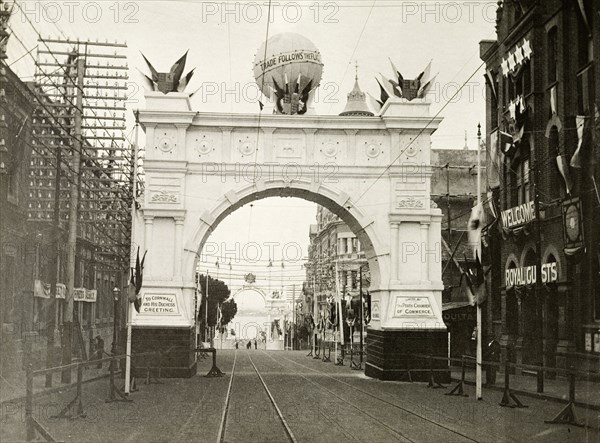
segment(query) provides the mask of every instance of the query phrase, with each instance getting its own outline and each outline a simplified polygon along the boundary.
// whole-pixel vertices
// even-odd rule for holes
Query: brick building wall
[[[497,41],[481,41],[481,57],[496,80],[497,100],[493,97],[491,85],[487,88],[486,115],[488,144],[498,129],[518,137],[518,124],[511,126],[511,101],[521,95],[528,109],[522,140],[504,156],[499,156],[500,185],[497,191],[498,205],[501,211],[513,208],[525,202],[539,200],[539,219],[514,228],[503,226],[492,233],[496,246],[494,252],[499,258],[494,263],[490,302],[487,309],[485,334],[489,337],[500,339],[504,358],[518,362],[565,366],[569,358],[576,357],[582,366],[588,362],[586,354],[600,353],[600,310],[598,270],[598,229],[591,223],[600,205],[594,194],[588,159],[580,169],[567,166],[573,185],[569,194],[557,164],[557,156],[563,156],[568,164],[578,146],[576,115],[587,115],[594,126],[593,104],[598,92],[598,73],[594,66],[599,54],[598,44],[588,46],[588,30],[583,19],[584,13],[596,43],[599,37],[598,2],[584,1],[585,11],[581,13],[578,2],[528,2],[520,11],[517,2],[503,2],[497,11]],[[585,245],[578,252],[565,254],[563,202],[572,197],[581,199]],[[504,276],[507,268],[537,265],[538,244],[536,235],[538,227],[541,264],[556,262],[557,278],[544,284],[508,285]],[[519,63],[505,64],[507,59],[520,49],[528,41],[533,54]],[[591,152],[598,150],[598,139],[589,138],[583,146]],[[580,86],[589,73],[589,92]]]

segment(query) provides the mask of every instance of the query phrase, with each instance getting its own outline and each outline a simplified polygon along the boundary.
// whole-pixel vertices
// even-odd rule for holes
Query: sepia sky
[[[432,73],[439,73],[429,97],[432,102],[432,113],[440,112],[444,119],[432,140],[434,148],[463,148],[466,130],[470,148],[475,147],[477,122],[484,124],[484,83],[478,44],[481,39],[494,39],[496,1],[474,1],[456,2],[440,1],[356,0],[321,2],[298,0],[272,2],[269,35],[284,32],[297,32],[309,38],[321,52],[324,69],[316,107],[317,114],[338,114],[345,106],[347,93],[352,89],[357,61],[359,82],[363,90],[379,97],[375,75],[391,76],[390,58],[406,78],[415,78],[433,58]],[[148,71],[139,52],[144,53],[159,71],[166,71],[189,48],[187,70],[196,67],[194,77],[187,91],[199,90],[192,99],[193,109],[205,112],[258,113],[258,95],[252,71],[254,57],[267,32],[267,2],[138,1],[118,2],[110,1],[19,2],[10,23],[13,34],[8,45],[8,63],[25,80],[32,80],[34,71],[33,57],[25,54],[31,49],[34,57],[37,36],[28,18],[43,37],[65,36],[96,40],[127,41],[130,71],[128,108],[134,110],[144,106],[141,76],[137,70]],[[305,257],[309,224],[315,222],[316,206],[302,200],[273,198],[256,202],[235,212],[218,227],[210,240],[231,250],[243,250],[243,244],[253,241],[259,244],[277,242],[281,245],[273,258],[281,261],[283,245],[292,243],[287,255],[293,255],[294,244],[302,245]],[[253,263],[232,264],[232,286],[241,285],[242,279],[233,276],[254,269],[268,280],[269,248],[263,248],[260,259]],[[288,284],[301,283],[303,271],[298,261],[285,270]],[[465,81],[467,85],[447,104]]]

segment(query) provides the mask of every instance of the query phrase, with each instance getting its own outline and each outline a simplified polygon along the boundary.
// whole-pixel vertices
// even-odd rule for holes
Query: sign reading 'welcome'
[[[511,228],[519,226],[526,224],[535,219],[535,206],[533,201],[502,211],[501,215],[502,221],[503,226],[507,228]]]

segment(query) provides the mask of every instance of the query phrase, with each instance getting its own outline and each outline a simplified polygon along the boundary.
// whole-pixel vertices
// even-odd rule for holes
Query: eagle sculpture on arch
[[[151,76],[144,75],[147,81],[149,88],[155,91],[159,91],[165,94],[172,92],[183,92],[186,87],[189,83],[193,75],[195,68],[190,71],[182,78],[185,67],[187,55],[189,51],[185,51],[187,52],[178,60],[174,63],[169,72],[165,73],[159,73],[152,65],[142,52],[142,55],[151,72]]]

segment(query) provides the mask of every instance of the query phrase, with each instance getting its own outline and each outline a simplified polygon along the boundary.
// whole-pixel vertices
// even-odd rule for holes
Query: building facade
[[[23,353],[28,349],[35,365],[59,364],[69,341],[76,356],[85,357],[95,350],[96,337],[101,336],[108,352],[115,318],[113,300],[115,286],[122,292],[121,309],[117,309],[117,318],[123,318],[129,258],[130,218],[127,222],[131,198],[130,177],[125,176],[125,185],[119,188],[112,187],[116,158],[114,151],[99,152],[91,138],[74,136],[76,110],[82,110],[72,100],[73,88],[63,87],[56,81],[57,75],[66,85],[72,78],[66,61],[62,72],[35,76],[47,82],[24,83],[10,68],[3,52],[0,61],[1,76],[0,163],[0,295],[2,363],[0,369],[3,378],[8,379],[17,374],[22,374]],[[67,294],[69,250],[68,234],[73,190],[80,196],[73,258],[74,265],[72,294]],[[8,35],[5,24],[11,16],[0,1],[3,25],[0,46],[4,50]],[[81,155],[79,185],[75,186],[75,169],[74,154],[78,149]],[[65,337],[65,323],[72,322],[80,332]],[[47,360],[48,337],[53,337],[54,349],[52,361]],[[66,319],[65,314],[68,301],[72,296],[74,317]],[[88,128],[90,118],[86,116],[78,124]],[[50,288],[54,276],[57,282],[55,295]],[[57,206],[58,224],[53,220],[56,200]],[[55,200],[56,184],[60,192]],[[99,165],[99,157],[105,166]]]
[[[486,107],[486,138],[491,160],[488,183],[499,211],[498,222],[488,233],[493,258],[489,301],[484,318],[484,332],[488,339],[496,338],[500,343],[503,358],[513,362],[565,367],[571,360],[583,367],[589,362],[588,356],[600,353],[600,321],[599,230],[593,221],[599,218],[598,167],[594,167],[600,141],[598,104],[600,81],[595,61],[600,58],[600,3],[590,0],[567,2],[550,0],[542,2],[498,2],[496,27],[497,40],[480,42],[481,59],[485,61],[488,81]]]
[[[51,152],[45,152],[34,135],[35,103],[33,96],[33,85],[23,83],[8,67],[4,66],[2,112],[6,117],[3,138],[6,150],[3,160],[5,167],[1,178],[2,182],[0,200],[0,273],[0,300],[2,316],[2,373],[6,378],[12,372],[20,370],[26,340],[30,341],[34,359],[40,364],[45,361],[47,328],[52,309],[54,313],[56,364],[60,363],[60,348],[65,298],[64,284],[67,280],[66,270],[67,252],[67,198],[61,198],[59,232],[58,272],[54,259],[54,227],[51,215],[53,208],[53,195],[44,195],[54,186],[53,173],[57,161]],[[113,288],[123,285],[122,270],[106,264],[100,246],[83,233],[83,228],[77,238],[75,272],[75,286],[91,291],[88,300],[75,301],[77,315],[87,353],[93,352],[93,340],[99,335],[110,344],[113,325]],[[58,289],[56,303],[52,302],[49,287],[53,272],[57,272]],[[68,177],[63,177],[63,187],[68,187]],[[46,177],[39,174],[43,167]]]
[[[307,274],[305,288],[305,293],[313,295],[311,300],[315,300],[319,309],[323,309],[336,297],[336,268],[337,270],[337,289],[344,298],[358,297],[360,289],[360,279],[362,274],[363,291],[368,290],[369,277],[367,261],[360,242],[347,225],[337,216],[325,208],[319,206],[317,210],[317,224],[311,225],[309,235],[308,260],[306,264]]]

